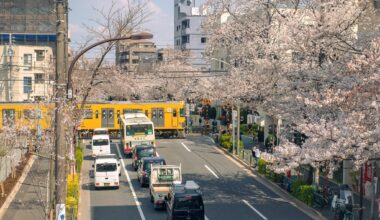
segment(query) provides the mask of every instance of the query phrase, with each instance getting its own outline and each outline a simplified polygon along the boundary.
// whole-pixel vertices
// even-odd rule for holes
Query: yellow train
[[[156,135],[165,137],[174,136],[184,137],[185,119],[185,105],[183,101],[140,101],[128,102],[91,102],[85,105],[84,108],[85,115],[79,127],[79,131],[83,137],[90,135],[95,128],[107,128],[112,136],[117,136],[118,134],[120,123],[118,119],[121,114],[128,112],[134,112],[138,111],[143,112],[151,119],[154,124]],[[41,125],[42,129],[48,129],[52,127],[51,115],[54,108],[53,104],[21,103],[0,103],[0,111],[1,123],[0,128],[8,121],[14,121],[17,123],[25,123],[30,122],[31,126]]]

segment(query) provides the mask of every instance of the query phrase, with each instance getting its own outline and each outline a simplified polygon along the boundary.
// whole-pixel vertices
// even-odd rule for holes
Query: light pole
[[[68,77],[67,82],[68,80],[67,89],[68,99],[72,99],[73,92],[72,89],[72,75],[73,69],[76,63],[80,57],[88,51],[97,46],[101,45],[105,43],[118,41],[123,40],[138,40],[149,39],[153,38],[153,35],[149,33],[143,32],[142,33],[132,34],[126,36],[113,38],[103,40],[95,43],[87,47],[78,53],[73,59],[70,64],[68,71]]]

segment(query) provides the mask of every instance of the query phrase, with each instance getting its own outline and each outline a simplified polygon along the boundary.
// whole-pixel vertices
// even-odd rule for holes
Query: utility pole
[[[55,193],[56,211],[55,215],[57,220],[65,219],[66,188],[66,145],[64,136],[65,134],[63,120],[63,109],[66,98],[66,86],[67,88],[66,79],[67,79],[65,61],[66,42],[67,36],[65,11],[66,9],[66,0],[56,0],[57,26],[57,32],[56,55],[56,81],[55,90],[56,94],[55,123]]]
[[[239,155],[241,153],[240,148],[240,104],[238,100],[237,105],[237,132],[236,136],[237,134],[236,140],[237,138],[237,154]]]
[[[12,90],[12,75],[13,57],[13,52],[12,45],[13,43],[12,38],[12,34],[9,34],[9,45],[8,49],[9,63],[9,75],[7,72],[6,77],[5,88],[5,92],[6,98],[5,96],[6,101],[12,101],[12,94],[11,96]]]

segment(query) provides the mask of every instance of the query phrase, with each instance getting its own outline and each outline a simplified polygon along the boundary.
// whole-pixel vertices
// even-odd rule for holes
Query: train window
[[[93,111],[89,109],[85,109],[87,110],[84,110],[84,119],[93,119]]]
[[[156,118],[156,111],[152,111],[152,118]]]
[[[177,117],[177,109],[173,109],[173,117]]]
[[[25,109],[24,112],[24,118],[27,119],[35,119],[36,117],[35,118],[35,113],[34,111],[29,109]]]
[[[184,108],[181,108],[180,111],[180,117],[185,117],[185,112]]]
[[[96,119],[98,119],[98,109],[97,111],[96,109],[95,114]]]

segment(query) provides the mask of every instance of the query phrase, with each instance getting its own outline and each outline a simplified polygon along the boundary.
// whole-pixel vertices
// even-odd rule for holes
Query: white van
[[[94,183],[95,189],[98,189],[104,187],[113,187],[117,189],[119,188],[119,174],[118,167],[120,167],[120,164],[118,160],[114,158],[96,158],[93,166],[94,168]]]
[[[92,149],[92,157],[96,157],[98,155],[110,154],[111,153],[110,146],[110,140],[109,135],[94,135],[92,138],[92,143],[91,141]]]
[[[117,166],[118,170],[119,176],[121,176],[121,169],[120,162],[121,158],[115,154],[105,154],[103,155],[99,155],[95,158],[99,159],[103,159],[112,158],[116,159],[118,163],[118,168]]]

